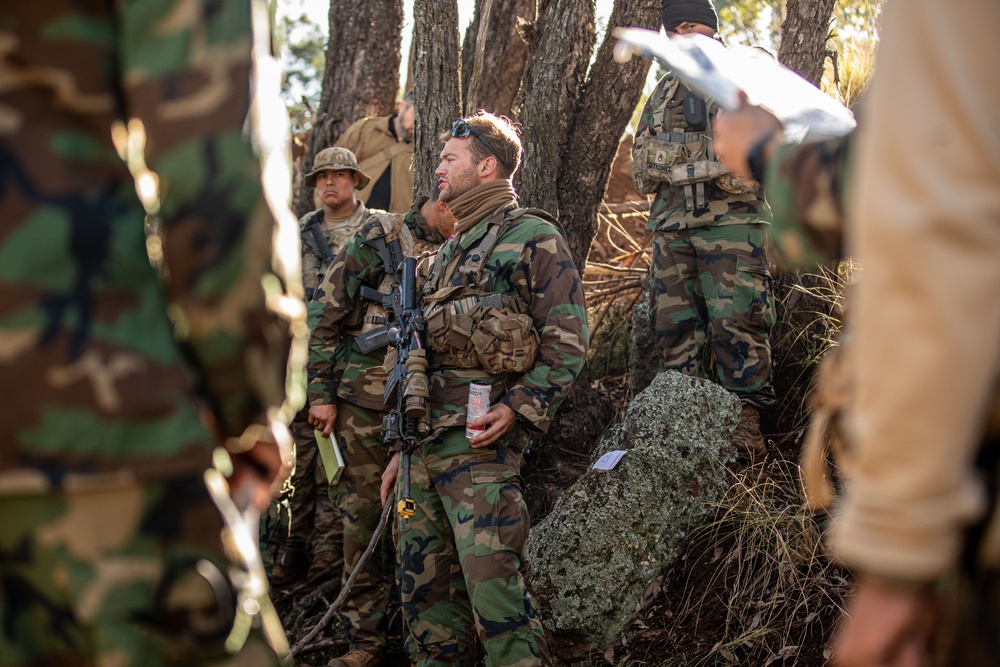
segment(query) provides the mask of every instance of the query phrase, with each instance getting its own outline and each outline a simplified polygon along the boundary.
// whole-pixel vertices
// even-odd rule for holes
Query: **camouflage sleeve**
[[[521,246],[520,256],[510,278],[511,284],[529,304],[530,314],[540,338],[539,352],[532,368],[518,379],[502,400],[538,430],[546,432],[556,412],[585,363],[588,344],[588,327],[584,293],[579,273],[561,233],[551,224],[528,218],[521,221],[506,233],[494,251],[499,254],[507,248]]]
[[[249,423],[264,423],[267,409],[284,401],[290,330],[288,321],[264,303],[277,304],[289,285],[282,268],[296,265],[298,261],[274,256],[275,221],[265,202],[259,162],[244,131],[251,103],[251,4],[249,0],[218,3],[140,0],[119,4],[120,67],[122,71],[124,116],[140,120],[146,131],[145,161],[158,178],[166,295],[175,331],[194,362],[202,390],[225,435],[238,436]]]
[[[338,380],[334,371],[338,355],[344,354],[341,326],[346,318],[364,305],[360,292],[363,284],[376,289],[384,274],[384,268],[376,251],[363,243],[385,234],[384,229],[378,219],[373,217],[351,239],[338,255],[323,281],[320,299],[309,306],[319,305],[310,340],[308,401],[310,405],[329,405],[335,403]]]
[[[767,201],[771,208],[774,224],[768,236],[778,262],[789,267],[804,266],[840,259],[843,254],[843,240],[846,178],[851,142],[850,136],[820,142],[781,145],[768,162],[764,179]]]

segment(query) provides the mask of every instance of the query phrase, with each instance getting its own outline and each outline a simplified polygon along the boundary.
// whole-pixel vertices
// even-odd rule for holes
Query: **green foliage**
[[[714,0],[719,16],[719,27],[721,36],[728,44],[739,44],[747,46],[760,45],[773,50],[779,45],[781,25],[784,15],[784,0]]]
[[[282,95],[288,107],[293,131],[297,133],[308,129],[311,124],[312,114],[320,99],[325,61],[326,37],[320,27],[303,12],[296,16],[285,15],[279,18],[276,30],[275,45],[284,63],[284,79],[282,83]]]

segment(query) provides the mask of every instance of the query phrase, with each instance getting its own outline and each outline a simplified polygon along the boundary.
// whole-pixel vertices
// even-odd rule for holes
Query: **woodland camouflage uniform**
[[[688,210],[684,188],[659,181],[641,189],[655,194],[646,228],[654,231],[649,310],[657,348],[664,368],[714,380],[745,402],[763,409],[773,402],[769,333],[775,319],[765,245],[764,203],[754,191],[735,194],[722,189],[715,180],[704,183],[704,206]],[[689,92],[674,76],[668,75],[659,82],[642,111],[636,134],[639,138],[669,133],[704,142],[707,133],[690,131],[681,106]],[[664,108],[661,125],[654,122],[657,107]],[[711,358],[713,367],[706,369],[706,358]]]
[[[336,530],[342,535],[344,563],[342,581],[346,581],[370,542],[380,516],[380,491],[381,475],[388,457],[388,446],[382,443],[381,428],[385,410],[383,395],[387,373],[382,369],[387,347],[383,346],[366,355],[358,351],[355,335],[380,323],[377,318],[382,309],[360,297],[361,286],[388,292],[394,276],[387,276],[384,264],[374,248],[366,243],[382,238],[389,242],[399,238],[404,253],[411,256],[437,246],[427,238],[441,239],[424,224],[418,206],[405,215],[378,212],[370,215],[366,223],[343,247],[317,293],[317,322],[313,329],[310,358],[310,404],[315,405],[337,405],[337,418],[334,434],[340,446],[346,466],[340,480],[331,490],[341,511],[342,523]],[[387,586],[380,550],[376,552],[362,568],[340,610],[340,617],[349,628],[352,648],[378,656],[385,648]]]
[[[336,575],[342,555],[340,528],[342,511],[332,499],[326,473],[319,456],[313,427],[308,423],[304,409],[291,424],[296,447],[296,466],[291,481],[293,491],[287,501],[290,515],[287,538],[276,553],[273,576],[276,585],[298,580],[304,574],[306,580],[314,581]],[[355,212],[334,224],[324,218],[324,208],[308,213],[299,220],[301,239],[303,282],[308,303],[307,308],[310,329],[314,327],[321,309],[314,293],[330,267],[331,261],[361,227],[369,214],[364,204],[359,202]],[[308,572],[299,572],[310,561]]]
[[[853,137],[849,136],[813,143],[780,145],[767,165],[764,180],[768,200],[772,214],[772,226],[768,238],[771,247],[775,252],[775,258],[780,264],[791,267],[809,266],[841,259],[843,255],[844,205],[846,197],[847,168]]]
[[[202,479],[219,438],[238,438],[250,425],[263,425],[285,398],[290,323],[265,306],[264,283],[277,304],[289,282],[274,270],[271,241],[275,223],[264,202],[259,164],[243,132],[251,98],[251,3],[145,0],[126,3],[55,0],[43,3],[6,3],[0,32],[0,262],[0,373],[5,389],[0,426],[0,666],[277,664],[276,656],[254,631],[237,658],[222,649],[234,621],[234,592],[227,576],[233,565],[222,549],[221,520]],[[149,248],[163,251],[162,283],[151,265],[136,183],[112,142],[112,126],[140,119],[146,132],[145,161],[159,178],[161,236],[151,238]]]
[[[431,432],[411,456],[411,496],[417,505],[414,518],[397,524],[400,583],[408,653],[418,665],[475,664],[477,637],[484,647],[489,665],[550,664],[543,628],[524,581],[524,548],[530,525],[519,472],[528,437],[547,430],[556,411],[584,363],[588,339],[586,310],[580,277],[560,231],[544,212],[518,209],[509,180],[485,182],[449,203],[459,221],[457,233],[441,247],[423,290],[423,305],[428,321]],[[537,336],[537,357],[517,360],[517,353],[530,345],[505,345],[505,355],[495,354],[484,341],[495,339],[481,328],[471,332],[462,310],[468,313],[472,299],[500,294],[506,305],[516,304]],[[491,403],[505,402],[517,415],[517,423],[504,438],[487,447],[471,449],[464,430],[470,382],[492,384]],[[499,188],[507,188],[499,204],[481,219],[463,217],[463,205]],[[489,326],[492,311],[483,306],[482,326]],[[484,363],[498,363],[503,356],[503,366],[485,370]],[[403,485],[397,480],[397,497]]]

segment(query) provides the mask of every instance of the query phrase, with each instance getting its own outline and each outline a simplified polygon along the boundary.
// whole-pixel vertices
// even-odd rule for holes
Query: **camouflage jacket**
[[[771,207],[773,226],[769,238],[778,262],[791,267],[811,265],[842,258],[847,169],[853,138],[849,136],[820,142],[782,145],[768,162],[764,178],[767,200]]]
[[[170,0],[118,3],[53,0],[43,3],[6,3],[0,29],[0,66],[6,83],[0,88],[0,374],[5,391],[0,413],[0,493],[20,493],[73,484],[82,474],[149,479],[201,473],[209,465],[216,436],[238,436],[284,400],[290,323],[265,306],[265,287],[276,304],[291,281],[277,271],[272,245],[275,221],[264,203],[260,165],[244,132],[251,99],[251,7],[248,1],[182,5]],[[159,200],[146,202],[159,216],[161,235],[146,237],[136,181],[119,155],[127,153],[135,170],[152,182],[141,166],[143,154],[119,141],[127,121],[134,140],[141,140],[139,120],[145,135],[144,163],[158,176]],[[199,415],[210,409],[219,432],[211,435]],[[163,261],[162,283],[150,259]]]
[[[434,368],[433,355],[429,377],[431,388],[430,406],[433,431],[464,424],[470,381],[492,384],[491,405],[501,400],[515,411],[519,420],[543,432],[547,430],[555,413],[584,364],[588,345],[587,313],[581,279],[561,232],[554,224],[529,214],[505,222],[495,246],[486,259],[479,257],[478,250],[495,215],[488,216],[471,228],[450,238],[441,248],[423,290],[424,296],[450,286],[459,294],[470,287],[485,284],[488,292],[519,297],[524,303],[540,338],[538,355],[530,369],[523,374],[511,376],[491,376],[481,369]],[[457,263],[447,284],[443,279],[450,273],[441,268]],[[470,267],[480,266],[484,273],[478,278],[470,273]],[[507,216],[515,209],[513,204],[500,210]]]
[[[688,212],[685,202],[684,188],[672,186],[664,181],[657,191],[651,206],[647,229],[652,230],[667,231],[713,225],[740,224],[766,221],[766,206],[757,193],[732,194],[719,188],[714,181],[704,183],[706,208]],[[654,112],[663,107],[664,126],[662,132],[691,133],[683,114],[682,105],[688,94],[688,89],[669,74],[660,80],[643,107],[636,132],[636,137],[655,136],[654,123]],[[633,171],[639,167],[633,162]]]
[[[319,240],[313,230],[317,230],[330,252],[329,257],[334,258],[365,223],[370,213],[364,204],[359,202],[356,211],[336,225],[329,224],[324,218],[324,209],[320,208],[305,215],[299,220],[299,224],[302,244],[302,278],[307,300],[312,300],[314,291],[322,282],[331,264],[323,256],[322,249],[318,247]]]
[[[347,243],[337,257],[310,307],[310,311],[317,306],[310,344],[309,379],[309,404],[314,405],[333,404],[334,398],[372,409],[384,410],[383,391],[387,375],[383,368],[386,351],[385,345],[365,355],[358,349],[354,336],[359,333],[377,306],[361,297],[361,287],[365,286],[387,292],[385,266],[375,249],[364,243],[385,236],[388,241],[398,237],[403,243],[404,254],[419,254],[437,247],[440,237],[428,229],[415,206],[406,215],[378,212],[370,215],[364,225]],[[386,227],[397,231],[386,234]]]

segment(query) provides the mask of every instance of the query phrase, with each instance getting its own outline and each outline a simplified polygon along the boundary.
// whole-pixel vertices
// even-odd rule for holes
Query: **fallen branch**
[[[313,629],[289,651],[289,656],[293,657],[304,649],[308,644],[326,625],[343,603],[358,576],[361,569],[371,556],[381,536],[393,503],[386,502],[371,541],[347,579],[338,597]]]

